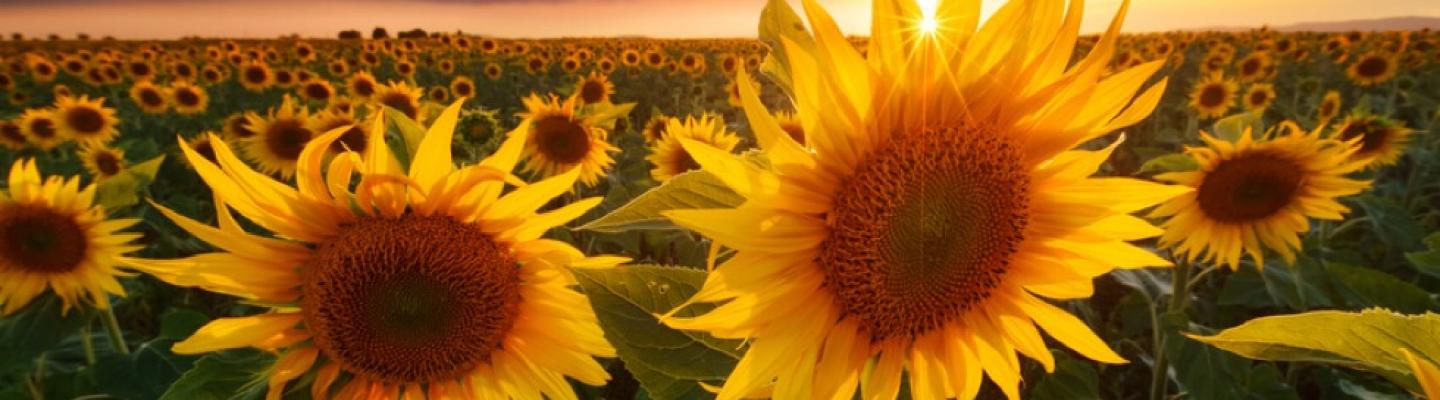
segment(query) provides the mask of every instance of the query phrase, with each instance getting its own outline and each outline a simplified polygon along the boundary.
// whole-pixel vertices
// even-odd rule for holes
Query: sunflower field
[[[932,12],[910,0],[876,1],[870,35],[844,36],[823,6],[772,0],[758,16],[758,39],[698,40],[629,38],[509,39],[450,33],[342,39],[6,40],[0,46],[0,202],[0,399],[973,399],[1440,399],[1440,32],[1183,32],[1123,34],[1124,5],[1104,34],[1080,34],[1082,2],[1011,0],[985,20],[976,1],[944,1]]]

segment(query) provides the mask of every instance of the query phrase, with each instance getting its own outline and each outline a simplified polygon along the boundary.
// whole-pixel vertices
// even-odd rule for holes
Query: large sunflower
[[[722,302],[707,314],[691,318],[665,316],[661,321],[675,328],[708,331],[719,337],[747,339],[751,346],[722,387],[719,398],[733,399],[769,391],[778,399],[851,399],[858,386],[863,398],[894,398],[906,375],[913,398],[975,397],[986,374],[1006,395],[1017,398],[1021,369],[1016,350],[1052,370],[1055,363],[1039,329],[1080,354],[1103,362],[1125,362],[1080,320],[1045,300],[1083,298],[1092,292],[1092,278],[1118,267],[1168,266],[1168,262],[1126,241],[1159,235],[1160,230],[1129,214],[1189,190],[1126,178],[1089,178],[1116,146],[1093,152],[1068,149],[1144,119],[1162,97],[1163,81],[1136,95],[1164,61],[1152,62],[1099,80],[1115,50],[1120,18],[1078,64],[1068,68],[1082,19],[1079,6],[1024,0],[1010,1],[977,30],[982,11],[975,2],[942,2],[933,19],[925,19],[914,1],[876,1],[867,58],[858,53],[815,0],[803,0],[814,36],[786,35],[783,49],[771,53],[789,81],[809,147],[804,149],[779,127],[750,84],[739,87],[746,114],[770,165],[769,169],[690,139],[680,141],[699,164],[748,200],[736,209],[671,210],[666,217],[738,252],[713,271],[690,302]]]
[[[246,113],[247,122],[245,127],[256,135],[244,139],[244,154],[264,172],[268,174],[276,174],[287,178],[294,174],[296,166],[303,150],[316,134],[308,128],[309,118],[309,109],[295,104],[287,94],[279,107],[271,109],[266,118],[252,113]]]
[[[688,139],[697,143],[710,146],[727,153],[732,152],[739,142],[739,137],[727,130],[724,121],[713,115],[704,115],[697,119],[689,115],[683,120],[676,118],[666,120],[662,138],[651,145],[651,153],[646,159],[655,166],[651,171],[652,178],[661,182],[667,181],[676,175],[701,168],[681,143],[681,139]]]
[[[1238,91],[1238,84],[1226,78],[1221,73],[1215,73],[1207,76],[1195,84],[1190,93],[1190,107],[1196,111],[1202,118],[1217,118],[1225,115],[1235,104],[1235,98]]]
[[[1395,164],[1399,159],[1413,131],[1404,126],[1403,122],[1395,121],[1374,114],[1355,114],[1348,117],[1338,125],[1332,135],[1343,141],[1359,141],[1359,148],[1352,157],[1359,159],[1363,159],[1367,168],[1376,168]]]
[[[586,186],[594,186],[615,162],[610,153],[620,150],[607,142],[607,132],[588,116],[578,115],[577,108],[578,96],[572,96],[562,102],[552,95],[548,100],[533,94],[522,100],[528,110],[518,115],[523,119],[517,131],[530,137],[526,140],[524,170],[528,173],[537,173],[543,176],[553,176],[579,167],[580,181]]]
[[[63,97],[57,100],[55,107],[56,127],[60,135],[85,144],[99,144],[108,143],[118,134],[117,126],[119,122],[115,110],[104,106],[104,98],[89,99],[86,95],[78,97]]]
[[[121,255],[141,249],[129,243],[141,235],[119,232],[139,221],[134,219],[106,219],[106,210],[94,203],[95,185],[80,186],[78,177],[65,178],[54,176],[42,178],[34,161],[19,160],[10,168],[7,191],[0,193],[0,304],[4,304],[0,315],[8,315],[20,309],[48,288],[62,299],[66,310],[78,304],[88,303],[102,309],[109,308],[108,294],[124,296],[124,291],[115,277],[121,273],[115,266],[124,262]]]
[[[181,143],[187,159],[216,194],[219,222],[216,228],[156,206],[180,226],[220,250],[177,260],[138,260],[138,268],[170,283],[241,297],[258,304],[273,305],[267,313],[214,320],[174,347],[176,353],[193,354],[253,346],[280,354],[269,375],[270,398],[277,398],[300,376],[313,397],[389,399],[438,398],[576,398],[566,378],[592,385],[604,385],[609,376],[593,356],[614,357],[586,298],[572,289],[571,267],[605,268],[625,260],[613,257],[587,258],[566,243],[540,238],[547,230],[577,217],[601,202],[599,198],[585,199],[543,214],[536,209],[569,189],[579,173],[575,170],[526,186],[508,173],[518,160],[527,135],[511,134],[495,155],[477,165],[456,168],[451,161],[451,138],[460,108],[457,102],[425,134],[409,167],[400,165],[384,142],[384,123],[375,118],[368,151],[335,156],[322,173],[325,155],[345,131],[336,128],[305,145],[294,188],[248,168],[219,138],[211,138],[218,165]],[[272,235],[250,235],[237,224],[229,207]],[[501,197],[505,181],[521,186]]]
[[[1206,147],[1191,148],[1186,151],[1199,165],[1199,170],[1159,174],[1156,179],[1193,187],[1195,191],[1170,200],[1153,211],[1150,217],[1168,217],[1159,243],[1192,261],[1201,257],[1208,262],[1221,262],[1233,269],[1238,269],[1243,254],[1248,254],[1260,268],[1264,265],[1263,249],[1268,248],[1280,254],[1287,263],[1292,263],[1300,246],[1300,234],[1309,230],[1308,218],[1340,220],[1349,209],[1338,202],[1337,198],[1358,193],[1369,186],[1369,182],[1349,179],[1345,175],[1363,168],[1366,162],[1352,157],[1358,148],[1351,143],[1321,138],[1319,130],[1308,133],[1292,122],[1285,122],[1279,131],[1273,130],[1256,139],[1248,128],[1234,143],[1201,133]]]

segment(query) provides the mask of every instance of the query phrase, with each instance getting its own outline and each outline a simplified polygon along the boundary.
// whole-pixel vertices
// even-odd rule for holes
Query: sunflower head
[[[80,186],[78,177],[41,176],[33,160],[19,160],[10,168],[7,189],[0,198],[0,306],[0,315],[11,315],[48,288],[63,300],[65,311],[79,304],[91,304],[100,308],[109,308],[109,295],[123,296],[124,292],[116,278],[121,273],[115,266],[124,262],[121,256],[141,248],[130,243],[140,235],[118,232],[139,221],[131,219],[106,220],[106,210],[94,203],[95,185]]]
[[[349,94],[356,99],[368,100],[374,96],[378,89],[379,84],[373,76],[368,71],[357,71],[346,80],[346,87]]]
[[[449,86],[450,92],[457,98],[468,98],[476,96],[476,87],[474,81],[467,77],[463,76],[456,76]]]
[[[733,152],[739,141],[739,137],[727,129],[725,123],[719,116],[706,114],[697,119],[691,115],[684,118],[669,118],[664,121],[665,125],[662,137],[651,145],[650,154],[646,159],[655,167],[651,170],[652,178],[660,182],[664,182],[675,176],[688,171],[701,169],[699,165],[682,144],[682,139],[712,147],[727,153]]]
[[[147,113],[154,114],[162,113],[166,111],[170,105],[168,99],[169,95],[165,88],[159,87],[148,81],[134,83],[129,90],[129,95],[132,101],[143,111]]]
[[[1199,115],[1205,118],[1216,118],[1226,115],[1235,104],[1235,99],[1239,85],[1218,73],[1214,73],[1197,82],[1190,92],[1190,107],[1196,111]]]
[[[411,165],[401,166],[384,141],[384,122],[377,116],[368,129],[370,147],[328,159],[324,156],[348,131],[334,128],[304,145],[294,187],[248,169],[225,143],[210,137],[217,164],[182,142],[186,157],[217,195],[218,227],[211,227],[157,205],[165,215],[218,249],[181,260],[141,260],[136,267],[169,283],[241,297],[262,304],[283,304],[258,315],[216,319],[173,348],[177,353],[194,354],[251,346],[280,355],[268,378],[271,397],[307,386],[315,398],[574,398],[566,378],[592,385],[603,385],[609,375],[593,357],[614,357],[584,296],[570,288],[576,283],[566,268],[607,268],[625,260],[617,257],[586,257],[566,243],[540,238],[543,233],[599,205],[599,198],[584,199],[542,214],[537,208],[570,189],[579,174],[573,170],[528,186],[508,172],[515,167],[527,136],[512,133],[493,156],[475,165],[455,166],[450,158],[452,132],[436,127],[456,125],[461,104],[447,108],[423,137]],[[231,210],[268,232],[255,236],[240,228]]]
[[[588,75],[583,77],[578,81],[574,90],[583,105],[607,103],[610,102],[610,98],[615,89],[613,84],[606,75],[602,74],[598,71],[593,71]]]
[[[268,115],[263,117],[252,113],[246,115],[245,129],[254,132],[254,136],[243,139],[245,153],[263,172],[288,177],[294,174],[296,165],[303,150],[316,134],[308,126],[310,117],[308,108],[297,104],[287,95],[280,106],[270,109]]]
[[[1414,131],[1404,126],[1403,122],[1396,121],[1377,115],[1366,113],[1357,113],[1348,117],[1335,127],[1331,137],[1342,141],[1358,143],[1358,149],[1352,157],[1365,161],[1367,168],[1376,168],[1395,164],[1403,153]]]
[[[335,98],[335,90],[327,80],[315,78],[306,81],[299,86],[298,93],[300,97],[310,101],[321,103],[326,103]]]
[[[87,172],[97,181],[102,181],[119,174],[124,171],[127,165],[123,150],[109,147],[102,144],[86,144],[79,151],[79,157]]]
[[[785,20],[787,2],[772,2],[762,29],[772,54],[765,68],[791,97],[807,144],[799,144],[764,106],[754,85],[738,84],[739,101],[769,165],[762,165],[693,140],[680,141],[694,161],[747,200],[734,209],[672,210],[664,215],[736,252],[715,270],[690,302],[719,303],[713,311],[692,317],[663,316],[663,324],[748,341],[750,348],[718,394],[724,400],[770,392],[775,398],[850,398],[858,388],[863,398],[895,398],[907,375],[912,398],[974,398],[987,375],[1009,397],[1018,397],[1021,366],[1016,351],[1052,369],[1054,361],[1039,330],[1089,358],[1106,362],[1124,362],[1082,322],[1043,299],[1084,298],[1092,292],[1092,278],[1118,267],[1165,266],[1165,260],[1126,242],[1156,236],[1159,230],[1131,214],[1189,190],[1126,178],[1089,178],[1116,147],[1095,151],[1070,149],[1146,118],[1160,100],[1166,81],[1151,78],[1166,61],[1147,62],[1101,79],[1117,51],[1119,20],[1072,66],[1082,18],[1078,3],[1011,0],[980,26],[981,8],[942,2],[931,16],[914,1],[874,1],[872,31],[862,55],[815,0],[804,0],[807,22]],[[749,82],[743,67],[736,81]]]
[[[1396,76],[1398,69],[1398,57],[1393,54],[1385,52],[1373,51],[1357,57],[1347,70],[1347,77],[1358,85],[1369,87],[1390,80]]]
[[[1276,99],[1276,95],[1273,84],[1267,83],[1257,83],[1251,85],[1246,91],[1244,95],[1244,104],[1247,110],[1263,110],[1269,107]]]
[[[116,128],[119,122],[115,110],[103,105],[104,98],[91,99],[86,96],[78,97],[62,97],[56,101],[54,114],[58,123],[56,127],[61,135],[82,143],[104,144],[112,140],[119,134]]]
[[[1328,90],[1323,96],[1319,105],[1316,111],[1318,119],[1323,122],[1327,122],[1335,118],[1340,112],[1342,104],[1340,93],[1335,90]]]
[[[523,119],[517,132],[529,136],[526,141],[524,171],[544,176],[553,176],[579,167],[580,181],[586,186],[594,186],[615,162],[610,153],[620,151],[607,141],[607,132],[587,116],[579,115],[579,96],[572,96],[562,101],[554,94],[546,98],[533,94],[522,100],[528,110],[518,115]]]
[[[0,147],[13,151],[17,151],[23,148],[27,144],[28,140],[17,120],[0,120]]]
[[[1166,230],[1159,240],[1161,245],[1192,261],[1201,258],[1237,269],[1243,255],[1247,255],[1263,269],[1266,248],[1276,252],[1288,263],[1293,263],[1301,242],[1299,236],[1309,230],[1308,218],[1339,220],[1348,209],[1336,200],[1340,197],[1356,194],[1368,187],[1370,182],[1351,179],[1344,176],[1365,167],[1365,163],[1354,158],[1358,148],[1355,144],[1321,137],[1320,130],[1306,132],[1293,122],[1286,122],[1256,139],[1249,128],[1233,141],[1213,137],[1202,132],[1206,146],[1187,149],[1187,153],[1198,163],[1199,170],[1159,174],[1156,179],[1195,188],[1194,192],[1181,195],[1153,210],[1149,216],[1169,218],[1161,225]]]
[[[276,82],[276,74],[266,64],[258,62],[250,62],[243,65],[239,68],[239,78],[242,86],[251,91],[260,91],[266,89]]]
[[[184,81],[177,81],[171,85],[169,90],[170,96],[170,102],[177,113],[189,115],[198,114],[205,112],[209,105],[209,99],[208,94],[203,87],[197,86]]]
[[[416,121],[420,121],[424,118],[420,104],[420,98],[422,94],[422,89],[412,86],[405,82],[391,81],[386,85],[379,87],[371,99],[376,104],[391,108]]]
[[[48,151],[69,139],[62,135],[55,111],[51,109],[45,109],[28,109],[20,116],[18,123],[21,132],[31,144],[43,151]]]

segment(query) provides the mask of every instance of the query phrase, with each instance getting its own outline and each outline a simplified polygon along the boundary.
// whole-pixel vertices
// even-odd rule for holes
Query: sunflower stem
[[[35,360],[36,366],[36,370],[33,375],[25,378],[25,384],[26,388],[29,393],[32,400],[44,400],[43,381],[43,376],[45,371],[46,361],[46,353],[41,353]]]
[[[121,330],[117,319],[112,308],[106,307],[103,311],[103,319],[108,335],[111,340],[112,347],[120,354],[130,354],[128,346],[125,342],[123,336],[123,331]]]
[[[1160,315],[1173,314],[1178,314],[1182,319],[1187,320],[1184,311],[1188,304],[1191,266],[1184,258],[1174,260],[1175,266],[1172,272],[1172,293],[1167,306],[1167,312]],[[1157,330],[1154,353],[1155,357],[1152,372],[1151,393],[1150,400],[1162,400],[1166,397],[1168,382],[1168,366],[1169,362],[1165,349],[1164,334],[1158,331],[1164,326],[1158,323],[1154,325]]]
[[[87,366],[94,366],[96,362],[96,358],[92,335],[92,331],[91,324],[94,320],[88,320],[87,324],[82,328],[81,341]]]

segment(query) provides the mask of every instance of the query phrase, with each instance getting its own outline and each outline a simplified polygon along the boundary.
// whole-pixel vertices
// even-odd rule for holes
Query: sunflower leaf
[[[1352,298],[1352,303],[1359,303],[1363,305],[1389,308],[1404,313],[1417,313],[1440,310],[1440,305],[1424,290],[1410,283],[1399,279],[1392,275],[1373,269],[1326,261],[1325,267],[1346,290],[1347,297]]]
[[[714,385],[726,378],[741,356],[742,342],[733,340],[722,340],[701,332],[675,330],[661,324],[655,315],[671,311],[697,292],[706,276],[704,271],[689,268],[648,265],[633,265],[604,270],[575,269],[574,273],[581,286],[589,297],[607,339],[616,349],[619,357],[652,398],[661,399],[708,397],[708,393],[698,385],[702,382]],[[708,312],[713,306],[702,304],[689,307],[676,315],[691,316]]]
[[[791,71],[785,47],[782,43],[782,38],[786,38],[808,50],[816,48],[815,41],[798,15],[785,0],[770,0],[762,12],[758,29],[760,39],[770,48],[770,53],[761,66],[761,70],[780,88],[788,95],[792,94]]]
[[[1426,237],[1424,241],[1429,249],[1425,251],[1413,252],[1405,253],[1405,257],[1417,271],[1430,276],[1440,278],[1440,233],[1435,233]]]
[[[1158,173],[1177,172],[1194,171],[1200,167],[1193,157],[1182,153],[1171,153],[1152,158],[1143,163],[1136,174],[1139,175],[1146,175]]]
[[[147,188],[154,180],[165,158],[164,154],[133,166],[116,175],[96,183],[96,202],[108,210],[115,210],[131,206],[139,203],[140,199],[139,193]]]
[[[724,183],[708,172],[700,171],[692,171],[675,176],[665,183],[638,196],[628,203],[607,214],[585,224],[575,229],[609,233],[614,233],[635,230],[680,229],[660,213],[664,211],[680,209],[733,208],[742,203],[745,199],[727,187]]]
[[[1216,121],[1209,132],[1217,138],[1232,142],[1237,141],[1246,130],[1250,130],[1254,138],[1264,134],[1263,113],[1253,111],[1229,116]]]
[[[1377,373],[1413,391],[1420,389],[1414,379],[1409,377],[1410,369],[1399,349],[1404,348],[1419,356],[1432,360],[1440,360],[1440,342],[1434,339],[1440,336],[1440,315],[1429,313],[1421,315],[1403,315],[1381,309],[1371,309],[1360,312],[1322,311],[1256,318],[1212,336],[1188,335],[1193,339],[1245,357],[1260,360],[1325,363]]]
[[[35,358],[57,346],[66,338],[80,331],[92,316],[87,308],[73,308],[62,314],[62,300],[52,295],[47,294],[35,299],[16,314],[0,318],[0,373],[30,367]]]
[[[159,400],[210,400],[257,399],[263,396],[265,385],[265,373],[274,363],[274,357],[267,353],[251,349],[225,351],[209,354],[200,359],[165,391]]]

